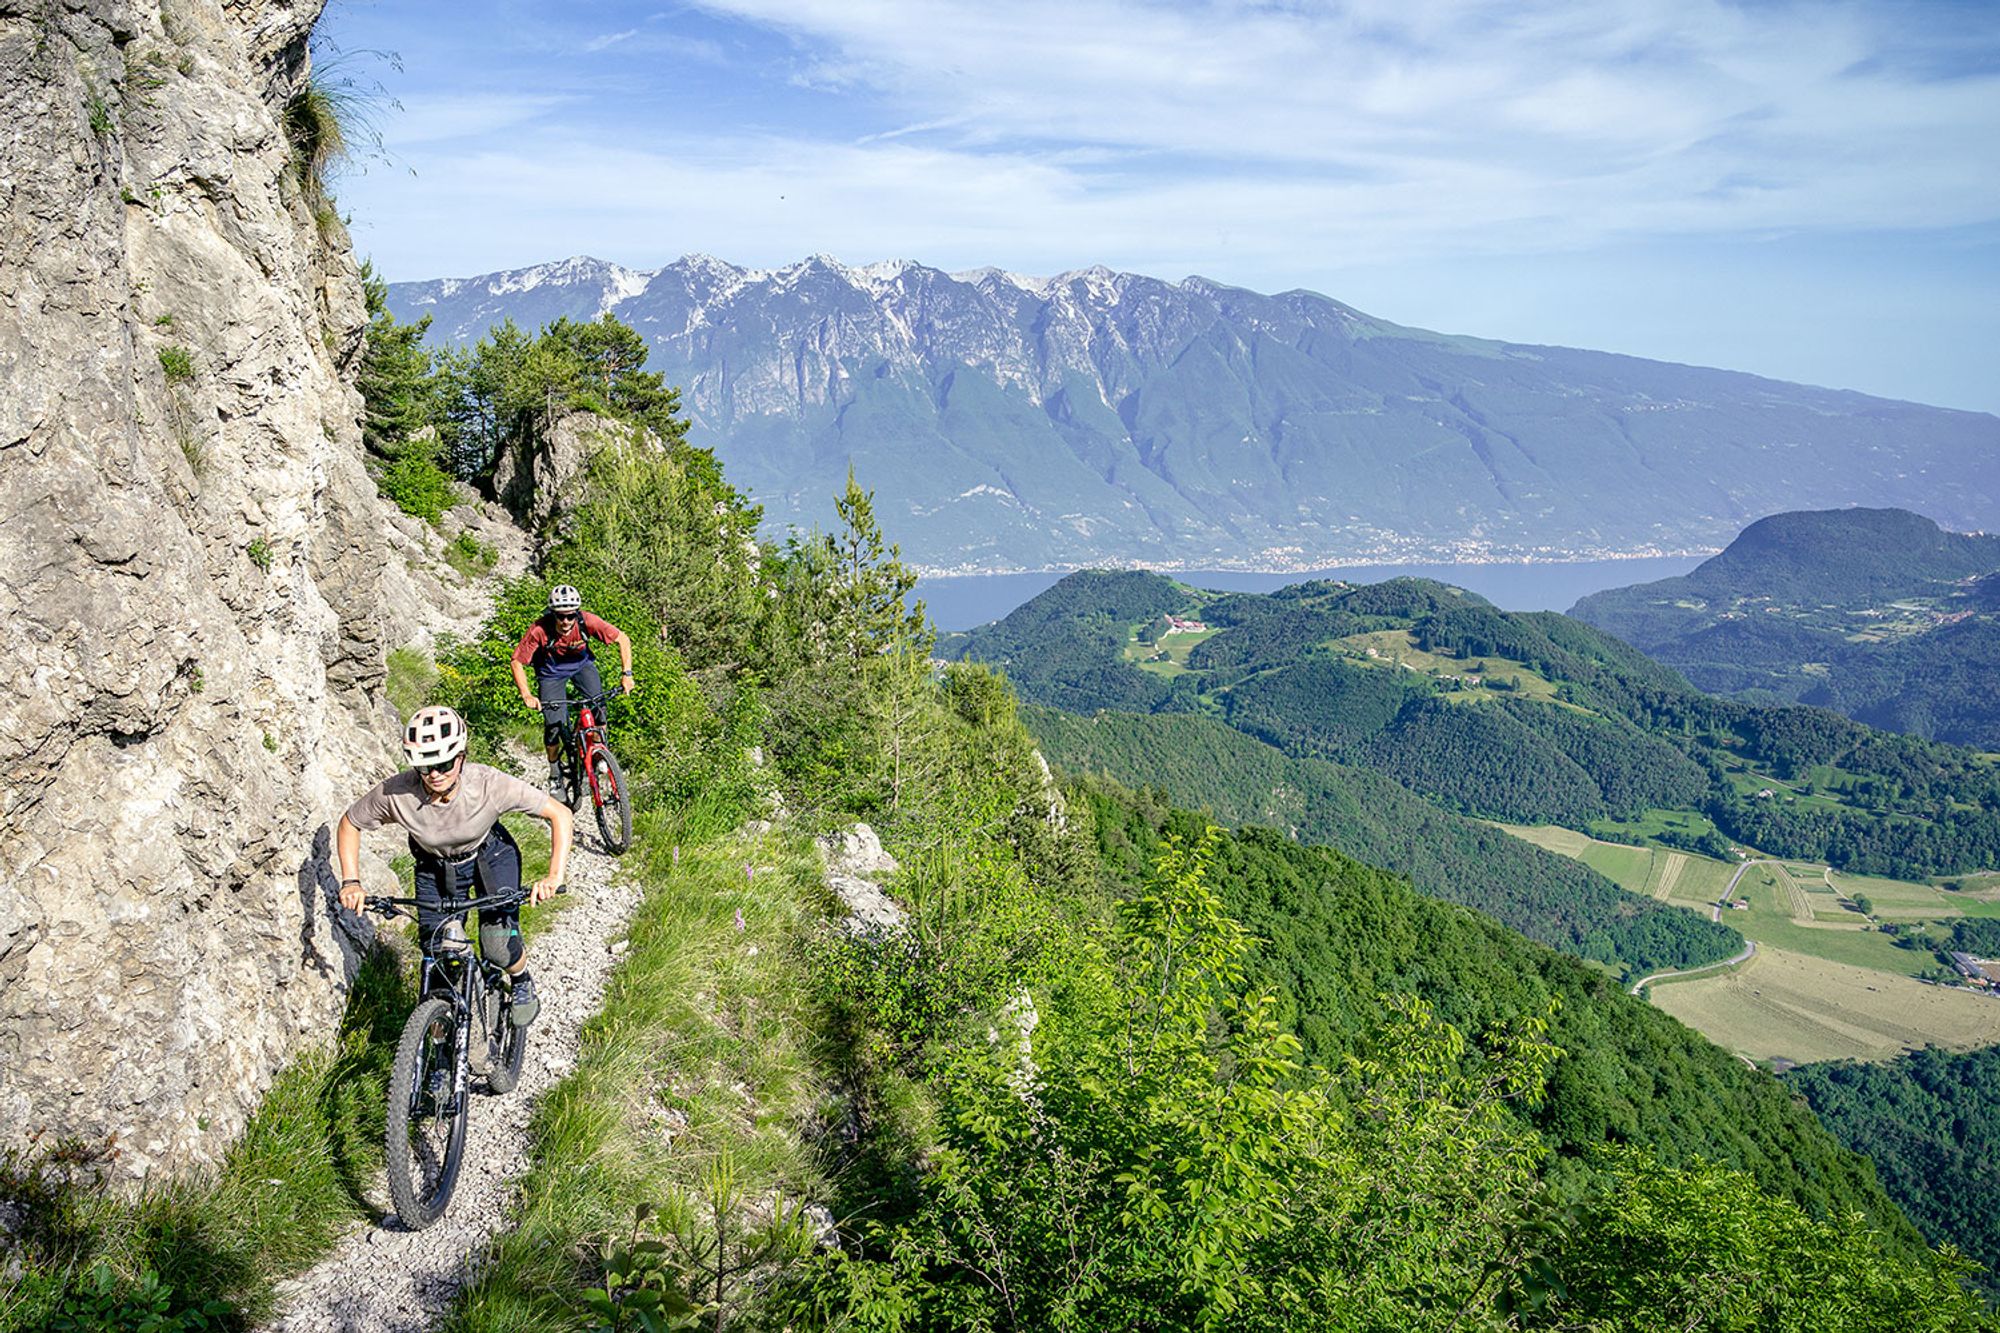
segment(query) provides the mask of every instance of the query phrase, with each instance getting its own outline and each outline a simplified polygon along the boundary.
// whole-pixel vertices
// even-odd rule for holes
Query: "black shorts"
[[[568,683],[575,680],[580,698],[589,701],[601,720],[603,709],[603,689],[600,675],[594,660],[587,659],[571,673],[537,675],[537,691],[544,718],[544,745],[556,745],[566,712]]]
[[[496,823],[476,853],[464,862],[452,863],[430,853],[412,841],[410,847],[415,860],[414,895],[417,899],[419,940],[428,941],[434,928],[447,917],[434,906],[445,898],[465,898],[518,891],[523,883],[520,849],[503,825]],[[481,909],[478,923],[481,943],[488,956],[510,964],[520,958],[519,907]]]

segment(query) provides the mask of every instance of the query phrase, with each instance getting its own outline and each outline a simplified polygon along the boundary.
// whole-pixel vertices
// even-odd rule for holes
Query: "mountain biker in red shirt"
[[[498,820],[507,811],[536,815],[550,824],[552,842],[548,875],[532,886],[530,900],[538,903],[553,895],[562,884],[573,831],[571,810],[526,782],[495,769],[464,759],[468,736],[464,721],[449,707],[427,707],[414,714],[404,732],[403,747],[412,767],[383,781],[357,799],[338,821],[335,844],[341,878],[340,903],[350,911],[359,911],[366,898],[358,875],[361,832],[392,823],[405,829],[416,864],[414,874],[420,937],[426,939],[443,918],[434,905],[441,899],[509,893],[522,887],[519,847]],[[479,946],[488,958],[505,966],[513,981],[513,1017],[520,1027],[532,1022],[539,1008],[515,909],[480,909]]]
[[[570,799],[560,759],[559,739],[566,708],[567,686],[574,679],[580,696],[602,717],[603,686],[590,647],[590,639],[617,645],[621,660],[621,693],[630,694],[634,688],[631,641],[621,629],[581,609],[581,595],[573,585],[558,585],[550,591],[547,611],[522,635],[512,656],[512,672],[524,706],[543,716],[545,750],[550,766],[550,787],[560,801]],[[531,664],[535,670],[536,688],[530,691],[526,673]]]

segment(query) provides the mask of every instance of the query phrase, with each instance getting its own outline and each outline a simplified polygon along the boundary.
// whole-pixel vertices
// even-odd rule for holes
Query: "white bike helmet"
[[[567,614],[580,612],[582,598],[578,589],[570,585],[556,585],[549,593],[548,604],[551,611]]]
[[[403,748],[412,766],[429,766],[448,763],[467,749],[467,730],[463,719],[450,707],[434,706],[421,709],[412,716],[404,731]]]

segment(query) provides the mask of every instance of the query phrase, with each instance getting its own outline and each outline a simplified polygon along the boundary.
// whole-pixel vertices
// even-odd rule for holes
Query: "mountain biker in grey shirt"
[[[381,782],[357,799],[339,819],[335,841],[341,879],[340,902],[357,912],[366,900],[358,875],[361,832],[394,823],[406,832],[416,865],[414,877],[420,935],[425,939],[445,915],[435,908],[439,900],[513,892],[521,887],[520,849],[498,820],[508,811],[534,815],[549,822],[552,839],[549,874],[531,887],[530,900],[538,903],[553,895],[562,883],[574,827],[569,809],[524,781],[487,766],[465,761],[467,734],[462,718],[447,707],[420,709],[406,728],[403,745],[412,767]],[[540,1010],[520,933],[517,907],[480,910],[479,943],[488,957],[504,964],[513,980],[514,1020],[525,1027]]]

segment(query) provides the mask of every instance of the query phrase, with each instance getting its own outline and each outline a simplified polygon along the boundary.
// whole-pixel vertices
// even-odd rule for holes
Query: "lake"
[[[1265,592],[1306,580],[1331,579],[1368,584],[1398,577],[1424,577],[1467,588],[1507,611],[1568,610],[1577,600],[1593,592],[1687,574],[1707,556],[1670,556],[1625,559],[1532,563],[1357,565],[1283,574],[1236,571],[1180,571],[1170,576],[1184,583],[1215,590]],[[964,630],[999,619],[1065,577],[1061,572],[920,578],[915,590],[941,631]]]

